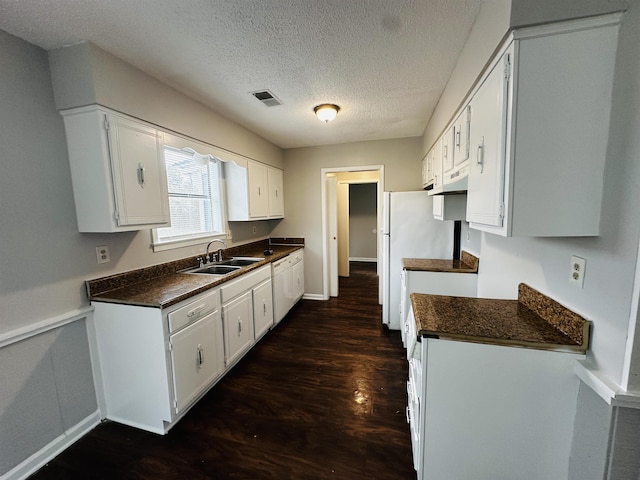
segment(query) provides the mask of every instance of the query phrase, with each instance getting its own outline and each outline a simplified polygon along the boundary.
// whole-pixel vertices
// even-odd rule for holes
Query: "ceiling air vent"
[[[259,100],[265,105],[269,107],[275,106],[282,105],[282,104],[272,93],[267,90],[252,92],[252,95]]]

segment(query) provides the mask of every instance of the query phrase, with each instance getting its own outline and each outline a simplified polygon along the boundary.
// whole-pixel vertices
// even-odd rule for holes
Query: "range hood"
[[[469,162],[465,162],[465,163],[457,167],[453,170],[443,176],[443,185],[429,192],[430,195],[450,194],[459,193],[466,193],[468,186]]]

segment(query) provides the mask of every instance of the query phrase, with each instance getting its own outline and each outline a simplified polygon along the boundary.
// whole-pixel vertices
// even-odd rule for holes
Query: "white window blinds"
[[[222,210],[220,186],[220,162],[210,155],[201,155],[191,149],[186,148],[182,150],[165,145],[164,152],[167,175],[171,221],[171,227],[157,229],[156,233],[158,243],[171,242],[186,239],[223,234]]]

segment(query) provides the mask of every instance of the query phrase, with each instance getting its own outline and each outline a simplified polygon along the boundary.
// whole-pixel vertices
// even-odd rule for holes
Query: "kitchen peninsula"
[[[584,358],[588,346],[590,322],[525,284],[519,284],[519,300],[497,300],[411,293],[412,309],[410,313],[407,353],[409,369],[407,416],[410,424],[415,467],[419,478],[472,478],[484,480],[499,478],[518,478],[537,479],[562,478],[560,473],[566,470],[571,448],[571,431],[575,415],[575,403],[579,382],[573,371],[576,360]]]

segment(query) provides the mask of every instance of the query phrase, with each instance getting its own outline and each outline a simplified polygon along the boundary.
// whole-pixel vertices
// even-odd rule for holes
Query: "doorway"
[[[379,234],[382,220],[381,215],[382,196],[384,189],[384,165],[375,165],[372,166],[327,168],[321,170],[323,261],[323,299],[327,300],[332,296],[338,296],[338,277],[340,272],[344,277],[344,263],[346,258],[348,276],[348,265],[349,255],[348,208],[349,186],[360,184],[375,184],[377,198],[375,231],[376,239],[376,262],[380,257],[380,239]],[[339,228],[339,211],[341,212],[343,226]],[[341,257],[343,264],[341,269],[338,264]],[[377,273],[380,274],[380,266],[378,261],[377,266]],[[339,206],[340,197],[343,204],[341,210]],[[341,250],[339,255],[339,244],[342,244]],[[345,207],[345,196],[347,205]],[[347,218],[345,223],[345,214]]]

